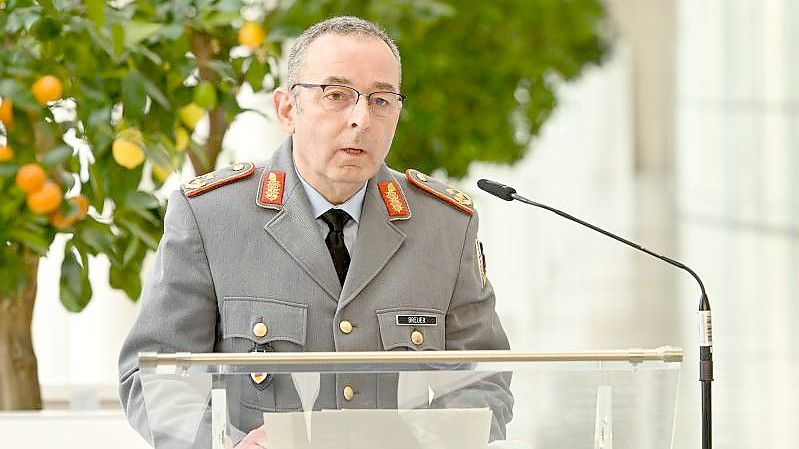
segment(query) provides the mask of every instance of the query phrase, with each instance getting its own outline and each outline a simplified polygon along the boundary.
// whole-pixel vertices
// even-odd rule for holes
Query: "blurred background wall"
[[[525,159],[512,167],[475,163],[459,185],[476,199],[491,278],[499,297],[498,308],[515,350],[600,349],[675,345],[686,349],[675,430],[675,449],[699,446],[699,396],[696,316],[698,289],[687,275],[543,211],[498,201],[476,190],[474,181],[486,176],[515,186],[522,194],[563,209],[685,262],[704,277],[713,308],[716,372],[714,408],[716,447],[792,447],[799,394],[790,377],[797,368],[797,332],[793,323],[799,305],[799,153],[797,129],[799,84],[799,4],[791,0],[607,0],[617,38],[613,56],[601,67],[589,70],[579,81],[559,88],[559,107]],[[35,313],[34,336],[47,408],[115,408],[116,357],[120,345],[136,313],[136,305],[102,284],[107,275],[95,269],[94,299],[81,315],[67,315],[58,303],[56,286],[41,284]],[[253,160],[266,158],[282,137],[272,122],[245,116],[230,137],[233,151],[224,158]],[[60,264],[51,258],[42,264],[43,272]],[[251,98],[258,103],[268,110],[269,98]]]

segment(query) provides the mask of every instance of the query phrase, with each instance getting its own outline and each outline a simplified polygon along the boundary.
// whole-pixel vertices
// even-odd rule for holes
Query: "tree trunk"
[[[189,158],[197,176],[214,170],[216,166],[216,161],[222,149],[222,143],[228,126],[226,110],[223,105],[219,104],[209,111],[209,136],[204,146],[206,162],[193,152],[189,150]],[[215,54],[212,38],[209,34],[196,30],[192,30],[191,37],[191,51],[195,56],[200,80],[206,80],[215,84],[219,82],[219,77],[209,65]]]
[[[23,259],[27,269],[28,277],[27,284],[15,294],[4,297],[0,296],[0,410],[21,410],[42,409],[42,402],[38,374],[36,357],[33,350],[31,328],[33,310],[37,288],[38,256],[27,254]]]

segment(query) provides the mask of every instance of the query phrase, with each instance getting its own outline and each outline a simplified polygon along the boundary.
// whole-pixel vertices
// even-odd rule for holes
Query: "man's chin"
[[[367,169],[363,167],[356,167],[346,166],[339,169],[334,179],[337,182],[344,184],[361,185],[365,183],[377,173],[377,169]]]

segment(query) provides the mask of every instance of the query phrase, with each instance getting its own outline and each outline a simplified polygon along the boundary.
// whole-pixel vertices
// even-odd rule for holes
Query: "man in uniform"
[[[170,196],[163,235],[152,272],[143,290],[140,312],[120,355],[120,396],[130,423],[151,443],[154,437],[145,409],[137,360],[138,352],[346,351],[508,349],[509,345],[494,308],[494,292],[486,277],[481,245],[477,240],[478,218],[467,195],[417,171],[395,172],[384,165],[405,97],[400,92],[401,70],[399,51],[389,37],[372,23],[353,17],[335,17],[309,28],[297,39],[288,57],[288,84],[274,92],[274,104],[280,124],[290,136],[268,161],[262,164],[240,163],[194,179]],[[239,447],[257,447],[263,435],[261,412],[300,409],[300,401],[289,376],[258,376],[247,378],[241,393],[241,413],[233,418],[238,428],[248,433]],[[342,374],[323,379],[315,408],[396,408],[396,396],[380,394],[381,384],[357,374]],[[494,388],[480,389],[493,413],[492,438],[501,437],[512,412],[507,377],[500,376],[489,381]],[[450,404],[460,404],[457,393]]]

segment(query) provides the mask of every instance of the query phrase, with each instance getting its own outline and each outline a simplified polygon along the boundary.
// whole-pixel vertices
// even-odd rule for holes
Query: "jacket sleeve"
[[[198,226],[192,210],[187,200],[181,192],[177,191],[170,196],[165,219],[164,233],[155,257],[154,265],[146,281],[140,300],[139,314],[122,347],[119,360],[120,399],[129,422],[151,445],[158,440],[160,427],[175,429],[182,427],[179,422],[164,423],[157,417],[166,415],[151,404],[145,404],[142,381],[137,359],[139,352],[213,352],[216,334],[217,306],[211,274]],[[148,395],[166,392],[167,396],[177,393],[188,400],[173,402],[179,414],[196,422],[184,428],[203,433],[202,425],[203,417],[197,417],[198,413],[204,414],[207,408],[206,387],[195,385],[152,385],[145,381]]]
[[[509,342],[495,310],[495,296],[491,284],[484,276],[484,261],[479,259],[482,248],[478,249],[477,236],[479,219],[476,213],[470,220],[466,231],[462,250],[458,277],[446,318],[446,350],[509,350]],[[488,406],[492,411],[491,440],[505,439],[505,427],[512,417],[513,397],[510,391],[511,374],[503,372],[484,377],[457,391],[447,393],[437,402],[437,406],[456,407]]]

